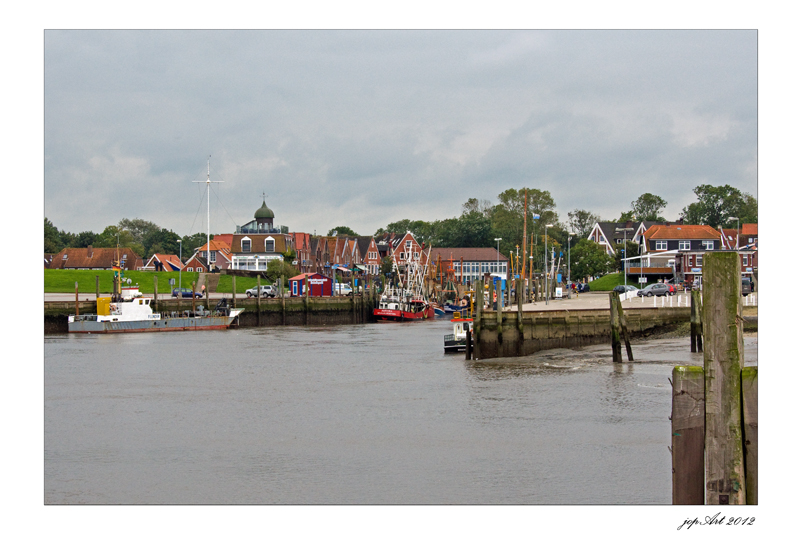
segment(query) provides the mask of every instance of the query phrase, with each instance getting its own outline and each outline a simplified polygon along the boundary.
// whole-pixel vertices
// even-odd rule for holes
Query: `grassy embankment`
[[[53,270],[45,269],[44,274],[44,293],[74,293],[77,280],[79,293],[95,293],[96,287],[96,276],[100,277],[100,294],[108,294],[112,293],[113,277],[112,270]],[[175,278],[175,287],[178,287],[179,272],[153,272],[125,271],[123,277],[131,279],[133,285],[138,285],[142,293],[153,293],[154,287],[154,277],[158,277],[158,286],[159,294],[167,294],[171,292],[172,288],[169,283],[170,278]],[[237,277],[236,282],[237,293],[243,293],[246,289],[256,286],[256,278]],[[221,275],[216,292],[223,293],[231,293],[233,276]],[[182,285],[187,288],[191,288],[191,283],[198,281],[198,273],[183,272],[180,277]],[[262,284],[269,283],[262,278]]]
[[[612,273],[604,276],[589,283],[590,289],[592,291],[611,291],[615,286],[624,284],[624,273]]]

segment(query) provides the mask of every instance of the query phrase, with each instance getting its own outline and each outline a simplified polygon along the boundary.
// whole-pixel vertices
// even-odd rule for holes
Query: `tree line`
[[[546,225],[548,252],[565,263],[570,255],[573,279],[595,276],[621,267],[623,248],[636,249],[636,243],[617,244],[615,257],[609,256],[601,246],[587,239],[591,229],[601,218],[590,210],[576,209],[569,212],[566,221],[559,220],[555,202],[550,192],[533,188],[511,189],[499,193],[496,204],[487,200],[472,198],[463,203],[460,216],[441,220],[430,221],[403,219],[376,230],[374,236],[380,238],[385,232],[403,234],[409,231],[425,246],[453,248],[488,247],[496,248],[521,268],[523,249],[523,228],[526,217],[528,239],[526,245],[528,269],[532,263],[534,271],[541,271],[544,266]],[[179,254],[178,238],[183,240],[183,259],[188,259],[195,249],[205,242],[206,236],[202,233],[182,237],[153,223],[139,219],[122,219],[117,225],[109,226],[99,235],[89,231],[74,234],[60,231],[45,217],[45,253],[55,253],[66,247],[113,247],[117,245],[130,247],[144,259],[155,253]],[[741,224],[758,222],[757,199],[729,185],[701,185],[692,189],[698,200],[683,208],[680,214],[686,224],[703,224],[716,228],[736,228],[735,216]],[[654,193],[644,193],[630,203],[630,211],[622,211],[617,222],[666,221],[662,214],[668,203]],[[331,229],[327,234],[357,235],[350,227],[341,225]]]
[[[182,253],[181,261],[188,260],[193,254],[195,249],[205,244],[207,237],[205,233],[196,233],[192,235],[180,236],[171,230],[165,229],[152,222],[139,219],[132,219],[123,218],[118,224],[107,226],[100,234],[89,231],[84,231],[77,234],[59,230],[52,222],[45,218],[44,237],[44,253],[56,253],[65,248],[85,248],[91,245],[96,248],[112,248],[117,246],[130,248],[138,255],[146,260],[156,253],[175,255]],[[183,243],[178,243],[179,238]]]

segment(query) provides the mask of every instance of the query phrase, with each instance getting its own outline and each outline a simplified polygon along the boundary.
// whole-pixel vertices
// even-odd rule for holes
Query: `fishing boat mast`
[[[206,257],[209,270],[211,269],[210,261],[211,257],[210,244],[210,183],[222,183],[225,181],[210,181],[210,159],[211,155],[209,155],[207,167],[207,180],[203,181],[192,181],[195,183],[206,183],[207,189],[206,193],[207,199],[207,244]]]

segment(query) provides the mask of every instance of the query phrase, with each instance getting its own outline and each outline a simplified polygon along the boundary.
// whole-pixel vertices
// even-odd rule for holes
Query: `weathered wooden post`
[[[154,308],[155,312],[159,312],[158,303],[158,275],[154,276],[154,299],[153,297]]]
[[[257,274],[256,298],[257,308],[257,326],[261,326],[261,279],[260,274]]]
[[[621,345],[619,325],[618,309],[614,300],[614,296],[618,294],[613,291],[609,293],[610,317],[611,335],[612,361],[615,363],[622,363],[621,352]]]
[[[482,327],[481,323],[483,312],[483,288],[481,285],[475,292],[474,296],[475,314],[473,318],[473,345],[474,343],[473,352],[473,359],[476,360],[480,359],[480,339]]]
[[[310,292],[309,288],[310,284],[308,275],[306,275],[303,282],[304,290],[305,317],[305,325],[309,325],[309,318],[310,296]]]
[[[78,282],[76,280],[75,285],[75,315],[76,319],[80,314],[79,305],[79,303]]]
[[[758,505],[758,382],[758,367],[745,367],[742,371],[742,398],[744,429],[744,449],[746,489],[746,504],[751,505]]]
[[[524,296],[521,284],[518,284],[516,293],[517,305],[517,328],[518,332],[517,353],[518,357],[524,355],[523,342],[524,338],[523,323],[523,315],[522,311]]]
[[[502,335],[503,327],[502,329],[503,313],[503,300],[504,292],[500,284],[500,280],[498,280],[497,295],[496,317],[497,327],[497,348],[499,352],[502,342]],[[506,285],[508,286],[508,282]]]
[[[671,418],[672,434],[671,440],[672,466],[672,503],[676,505],[703,505],[705,501],[704,494],[704,448],[705,426],[704,377],[703,367],[697,366],[677,366],[673,368],[672,383],[672,414]]]
[[[471,329],[467,326],[466,335],[466,354],[465,358],[466,360],[470,360],[471,359],[472,347],[472,333]]]
[[[281,276],[278,281],[281,301],[282,317],[282,325],[286,326],[286,303],[284,285],[283,277]]]
[[[619,294],[615,292],[611,292],[614,296],[622,337],[625,343],[628,360],[633,361],[632,349],[630,342],[630,336],[628,331],[627,324]]]
[[[700,303],[700,292],[694,289],[691,291],[690,334],[691,352],[694,353],[703,350],[702,333],[703,335],[702,309]]]
[[[745,504],[746,495],[742,427],[742,394],[741,373],[743,366],[744,345],[743,341],[741,289],[739,256],[737,252],[718,252],[705,255],[703,269],[703,297],[702,314],[705,336],[704,359],[705,380],[706,462],[706,503],[711,505],[726,504]]]
[[[232,307],[235,308],[236,306],[236,275],[232,276]]]
[[[195,316],[196,312],[195,294],[196,290],[196,282],[194,281],[193,280],[191,284],[192,288],[192,316]]]
[[[96,276],[96,298],[99,298],[100,296],[100,288],[99,276]]]

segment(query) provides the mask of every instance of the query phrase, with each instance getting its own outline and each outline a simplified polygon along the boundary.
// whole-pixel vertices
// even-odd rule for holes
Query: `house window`
[[[251,241],[249,238],[245,238],[241,240],[242,252],[247,253],[251,252]]]
[[[697,256],[696,257],[696,266],[701,268],[703,260],[703,256],[699,255]]]
[[[702,241],[703,248],[706,250],[713,250],[714,248],[714,242],[712,241]]]
[[[687,265],[688,267],[692,267],[692,257],[694,256],[687,256]]]
[[[199,272],[203,272],[203,267],[197,267],[196,271]]]
[[[64,254],[62,259],[65,260],[67,260],[68,256],[67,254]]]
[[[751,243],[753,243],[753,238],[751,237],[752,238],[748,238],[748,242]]]
[[[265,251],[268,252],[274,252],[275,250],[275,243],[274,239],[270,237],[270,238],[265,239]]]
[[[216,251],[211,251],[211,263],[216,262]]]
[[[188,272],[192,272],[194,271],[193,267],[188,267],[187,270]]]
[[[400,252],[399,256],[401,261],[405,259],[405,255],[404,252]]]
[[[656,250],[667,250],[667,241],[656,241]]]
[[[691,248],[690,241],[679,241],[679,250],[690,250]]]
[[[412,246],[412,242],[409,240],[408,239],[405,243],[405,247],[408,249],[410,249]]]
[[[419,252],[414,252],[414,257],[415,259],[419,259]]]
[[[600,235],[598,238],[598,242],[605,242],[604,236]]]
[[[748,266],[748,256],[742,256],[742,265],[744,266]]]
[[[623,243],[622,242],[622,239],[616,239],[616,243],[619,244]]]

